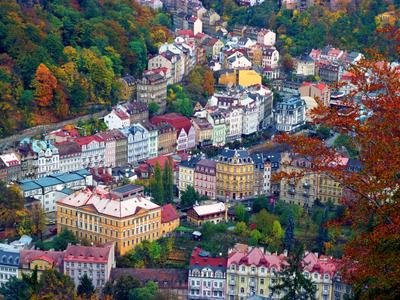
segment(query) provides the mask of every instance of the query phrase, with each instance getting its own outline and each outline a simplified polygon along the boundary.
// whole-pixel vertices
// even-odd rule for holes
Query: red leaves
[[[46,107],[50,105],[53,99],[54,93],[55,88],[56,90],[57,84],[57,80],[50,70],[44,64],[40,64],[37,69],[35,75],[32,85],[35,89],[35,101],[39,107]]]

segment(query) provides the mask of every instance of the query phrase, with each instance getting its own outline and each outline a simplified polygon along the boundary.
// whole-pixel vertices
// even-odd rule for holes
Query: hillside
[[[158,44],[168,40],[169,16],[151,11],[129,0],[19,0],[1,0],[0,5],[0,136],[5,136],[25,127],[61,120],[84,113],[96,106],[109,105],[118,100],[119,85],[116,79],[127,72],[139,78],[147,63],[147,53],[156,53]]]

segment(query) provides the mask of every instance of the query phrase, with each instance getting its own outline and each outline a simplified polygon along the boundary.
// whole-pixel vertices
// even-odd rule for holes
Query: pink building
[[[211,199],[216,199],[216,162],[208,159],[203,159],[205,160],[200,160],[197,164],[195,168],[194,177],[194,187],[197,192],[201,195],[207,196]]]
[[[113,132],[111,131],[105,131],[103,132],[97,133],[96,135],[104,140],[105,147],[104,154],[104,166],[107,167],[115,167],[116,165],[116,140]]]

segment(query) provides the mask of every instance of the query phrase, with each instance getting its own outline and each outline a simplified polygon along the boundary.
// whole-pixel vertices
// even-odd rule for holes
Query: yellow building
[[[248,154],[246,150],[238,150],[224,149],[221,155],[219,155],[216,166],[216,181],[217,199],[227,200],[228,199],[245,199],[254,196],[254,164],[252,159]]]
[[[192,157],[187,160],[180,163],[179,168],[179,177],[178,175],[179,180],[178,185],[178,189],[180,193],[184,191],[190,186],[194,187],[194,173],[196,165],[199,160],[200,159],[196,157]]]
[[[262,78],[260,74],[259,74],[254,70],[234,70],[234,71],[221,74],[218,81],[220,85],[234,86],[239,85],[243,87],[247,87],[255,85],[259,85],[262,84]]]
[[[20,253],[20,269],[19,267],[20,274],[29,274],[37,268],[39,276],[45,270],[55,269],[58,271],[62,272],[63,267],[64,251],[57,251],[49,250],[51,251],[33,250],[27,250],[23,249]]]
[[[89,189],[90,188],[77,192],[57,202],[57,230],[60,232],[65,229],[71,230],[80,239],[85,239],[95,244],[103,244],[109,242],[115,242],[116,250],[120,255],[124,255],[128,251],[138,244],[145,240],[154,241],[162,236],[161,215],[161,207],[150,201],[150,198],[138,195],[127,195],[104,190],[99,188]]]
[[[335,204],[339,204],[341,198],[343,193],[343,187],[336,181],[334,179],[323,173],[309,173],[304,174],[299,180],[289,179],[283,179],[281,182],[280,195],[280,199],[288,203],[302,205],[300,206],[308,207],[312,206],[315,200],[318,200],[324,203],[330,201]],[[310,168],[310,162],[303,158],[290,153],[286,152],[282,154],[281,159],[280,170],[288,173],[301,172],[306,168]],[[343,157],[338,160],[340,164],[347,164],[348,158]]]

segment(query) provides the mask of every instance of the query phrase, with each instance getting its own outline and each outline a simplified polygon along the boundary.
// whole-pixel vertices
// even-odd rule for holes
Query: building
[[[222,85],[233,86],[239,85],[239,86],[243,87],[247,87],[257,85],[261,85],[262,83],[262,79],[261,75],[254,70],[233,70],[235,71],[231,72],[226,71],[226,72],[221,74],[218,80],[218,83]]]
[[[169,124],[174,127],[177,133],[176,140],[176,151],[183,151],[194,148],[196,145],[195,134],[195,130],[192,124],[189,119],[180,114],[176,113],[169,113],[164,115],[152,117],[150,120],[151,123],[157,125],[164,122]]]
[[[201,196],[205,196],[213,200],[217,199],[216,198],[216,162],[212,160],[206,159],[201,159],[196,165],[194,173],[194,188]]]
[[[184,66],[181,58],[179,54],[176,54],[168,50],[157,55],[153,57],[148,60],[148,70],[151,70],[161,68],[165,68],[170,70],[171,77],[166,84],[171,84],[181,82],[184,71]]]
[[[74,171],[81,169],[82,165],[81,157],[82,153],[81,147],[73,141],[64,141],[66,142],[55,143],[54,146],[58,149],[59,155],[60,168],[60,172],[63,173]]]
[[[111,168],[116,166],[116,141],[114,132],[110,131],[105,131],[103,132],[97,133],[96,136],[100,137],[104,142],[105,147],[104,152],[104,166],[107,167],[111,167]]]
[[[21,161],[16,154],[16,153],[12,152],[7,154],[0,155],[0,160],[2,167],[3,171],[3,175],[2,177],[6,179],[7,182],[15,181],[16,180],[20,178],[21,178]]]
[[[216,26],[217,22],[221,19],[220,15],[213,10],[211,9],[207,11],[206,11],[201,18],[201,19],[203,23],[203,32],[206,34],[213,35],[217,30],[216,31]]]
[[[252,98],[251,97],[247,97],[241,101],[241,103],[244,107],[243,106],[242,125],[242,135],[250,135],[255,133],[258,131],[260,123],[259,117],[260,107],[264,108]]]
[[[193,34],[195,35],[198,33],[202,33],[202,23],[201,19],[197,16],[192,15],[187,21],[188,23],[188,29],[192,30]]]
[[[330,63],[325,61],[321,61],[316,64],[317,73],[321,80],[325,82],[332,83],[337,83],[340,78],[342,73],[343,73],[343,70],[342,66],[336,63]]]
[[[215,202],[217,203],[201,205],[196,205],[191,208],[187,211],[187,218],[188,222],[192,223],[197,226],[202,226],[204,223],[209,222],[216,224],[223,222],[227,222],[228,218],[227,212],[227,208],[225,204],[221,202]]]
[[[227,57],[226,62],[226,68],[231,70],[234,69],[249,69],[252,67],[252,63],[242,52],[238,51]]]
[[[0,244],[0,286],[6,283],[13,277],[18,277],[18,273],[20,256],[20,248],[13,245],[4,244]]]
[[[148,146],[149,152],[148,156],[149,158],[153,158],[158,156],[158,131],[157,126],[154,125],[147,121],[146,122],[142,122],[141,124],[148,132]]]
[[[160,0],[136,0],[140,5],[148,7],[154,10],[161,10],[163,7],[163,2]]]
[[[227,271],[227,299],[231,300],[240,299],[247,299],[252,296],[266,297],[266,299],[280,299],[280,297],[275,295],[273,298],[268,298],[271,296],[270,287],[271,285],[276,283],[276,279],[274,277],[274,272],[279,272],[281,269],[282,263],[285,259],[284,254],[278,255],[265,252],[263,248],[252,247],[242,244],[236,244],[234,248],[228,250]]]
[[[236,140],[240,140],[243,132],[243,110],[244,109],[239,106],[235,107],[231,107],[226,110],[227,125],[226,142],[231,142]]]
[[[263,195],[267,194],[267,195],[271,193],[271,163],[268,157],[263,155],[262,153],[256,153],[251,155],[254,163],[254,195]]]
[[[130,119],[130,124],[140,123],[148,120],[149,118],[148,104],[144,102],[134,101],[118,105],[118,109],[119,108],[123,110],[129,115]]]
[[[257,43],[258,43],[265,46],[270,47],[274,46],[276,41],[276,34],[272,31],[268,29],[263,28],[257,32]]]
[[[164,122],[161,122],[156,125],[158,130],[158,154],[161,155],[169,154],[175,152],[176,148],[177,141],[176,140],[177,134],[176,130],[173,126],[168,123]]]
[[[288,99],[281,102],[277,103],[274,116],[276,124],[276,129],[279,131],[289,132],[293,132],[305,124],[306,118],[306,106],[305,101],[300,98],[294,97],[289,99]]]
[[[315,100],[319,99],[321,101],[323,105],[328,106],[329,106],[330,102],[330,87],[326,84],[322,83],[318,83],[304,82],[302,86],[299,88],[299,92],[301,97],[310,97],[315,99]]]
[[[161,113],[165,111],[166,106],[167,92],[167,78],[164,72],[155,72],[154,70],[150,73],[144,73],[142,80],[138,81],[137,86],[137,101],[144,102],[148,104],[155,103],[159,105]]]
[[[116,248],[116,252],[123,255],[135,246],[145,240],[153,241],[161,237],[161,207],[151,202],[150,197],[138,196],[123,198],[113,191],[109,191],[99,188],[87,188],[57,201],[57,230],[60,232],[65,229],[71,230],[79,239],[85,239],[95,244],[101,244],[111,242],[115,242]]]
[[[196,167],[196,165],[199,161],[199,157],[193,157],[184,161],[179,164],[179,176],[178,187],[179,193],[186,191],[189,186],[195,187],[194,186],[194,171]]]
[[[77,190],[83,189],[89,186],[93,185],[93,176],[85,169],[79,171],[48,176],[33,180],[22,180],[17,182],[25,198],[31,197],[40,200],[42,209],[45,213],[56,212],[56,203],[59,199],[63,198]]]
[[[213,257],[207,252],[197,247],[192,252],[189,264],[188,287],[188,300],[201,299],[225,299],[226,283],[226,258],[220,257]]]
[[[304,55],[297,59],[296,60],[296,75],[299,76],[305,76],[303,77],[310,76],[315,76],[316,73],[315,62],[310,56],[306,55]]]
[[[121,277],[126,276],[130,276],[140,281],[143,286],[147,284],[150,280],[156,283],[162,295],[168,295],[169,299],[183,300],[187,300],[188,284],[188,271],[181,269],[167,269],[163,268],[161,269],[139,268],[114,268],[111,272],[111,281],[114,282]]]
[[[51,250],[47,251],[39,250],[20,250],[20,259],[19,270],[21,274],[30,274],[36,269],[37,269],[39,277],[43,271],[53,269],[63,273],[63,263],[64,251],[57,251]]]
[[[108,114],[104,117],[104,121],[107,126],[109,130],[126,128],[130,126],[130,118],[128,114],[123,110],[119,108],[115,108],[117,109],[114,109]]]
[[[216,172],[217,199],[227,200],[231,199],[235,200],[248,198],[254,196],[254,163],[252,159],[249,155],[246,150],[238,150],[224,149],[217,159]]]
[[[162,236],[167,236],[175,230],[180,224],[180,220],[178,212],[172,204],[167,204],[162,207],[161,212],[161,232]]]
[[[137,123],[131,127],[120,131],[127,137],[127,162],[130,164],[140,162],[145,160],[149,158],[149,133],[141,124]]]
[[[226,131],[227,133],[226,126],[226,117],[225,112],[221,109],[217,109],[213,111],[212,111],[207,114],[207,118],[208,122],[212,125],[213,129],[212,130],[212,145],[215,146],[220,147],[225,145],[226,143]]]
[[[91,136],[80,137],[73,140],[80,146],[82,155],[81,153],[82,162],[81,167],[83,168],[96,167],[100,167],[104,166],[105,144],[103,139],[95,135]]]
[[[264,68],[269,67],[267,68],[275,69],[278,67],[279,61],[279,53],[276,49],[275,47],[266,47],[263,49],[262,56],[262,67]]]
[[[195,137],[196,145],[201,146],[199,147],[210,145],[212,144],[212,136],[213,126],[208,122],[206,118],[198,118],[194,117],[193,119],[192,117],[192,123],[195,130]]]
[[[91,246],[69,245],[64,253],[63,260],[63,269],[64,273],[72,278],[76,287],[78,287],[82,276],[87,275],[95,288],[100,288],[104,286],[107,281],[108,283],[111,273],[111,269],[115,267],[115,256],[114,249],[115,247],[114,242],[100,246]]]

